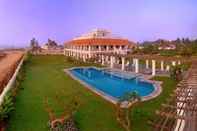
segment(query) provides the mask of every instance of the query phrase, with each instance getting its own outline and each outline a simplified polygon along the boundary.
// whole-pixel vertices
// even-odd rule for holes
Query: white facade
[[[122,54],[127,54],[130,50],[131,52],[130,45],[133,45],[126,39],[120,39],[120,37],[116,37],[112,35],[109,31],[96,29],[92,32],[86,34],[74,39],[69,43],[65,44],[64,54],[68,56],[70,56],[74,57],[78,59],[85,59],[97,57],[101,57],[101,54],[107,54],[111,53]]]

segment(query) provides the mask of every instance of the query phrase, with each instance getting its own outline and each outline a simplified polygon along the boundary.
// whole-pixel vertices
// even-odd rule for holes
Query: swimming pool
[[[153,84],[145,81],[144,80],[142,81],[136,77],[137,78],[131,79],[124,78],[122,77],[123,76],[119,77],[116,75],[118,74],[114,75],[111,73],[106,72],[108,71],[98,69],[92,67],[86,68],[80,67],[82,68],[74,68],[69,70],[69,71],[74,77],[88,85],[92,88],[116,99],[120,98],[122,96],[126,93],[135,91],[142,97],[150,95],[154,90],[155,89]]]

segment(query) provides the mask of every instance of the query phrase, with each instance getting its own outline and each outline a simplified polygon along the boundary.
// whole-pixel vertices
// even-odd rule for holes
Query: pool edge
[[[98,68],[93,66],[90,66],[86,67],[74,67],[66,69],[64,69],[64,72],[68,74],[70,77],[71,75],[71,78],[77,81],[81,84],[86,88],[93,92],[94,93],[100,96],[106,100],[114,104],[118,104],[117,103],[118,100],[115,98],[99,90],[95,88],[83,81],[78,78],[71,73],[70,70],[80,68],[95,68],[99,70],[103,69],[105,68]]]
[[[97,95],[101,96],[101,97],[110,102],[114,104],[117,104],[118,100],[118,99],[105,93],[105,92],[99,90],[93,87],[87,83],[81,80],[72,74],[70,71],[74,69],[83,68],[94,68],[98,70],[107,69],[109,68],[101,68],[93,66],[81,66],[79,67],[73,67],[64,69],[64,72],[67,74],[73,79],[77,81],[81,84],[86,88],[88,89]],[[145,78],[143,78],[144,80],[145,81],[150,83],[153,84],[154,90],[152,93],[146,96],[140,97],[143,99],[140,101],[144,102],[142,101],[147,101],[155,98],[160,95],[162,91],[162,86],[161,88],[162,82],[160,81],[156,81]],[[130,106],[125,104],[124,103],[123,108],[127,108]]]

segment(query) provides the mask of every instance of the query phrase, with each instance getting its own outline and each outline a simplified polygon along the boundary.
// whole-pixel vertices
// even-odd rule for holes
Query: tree
[[[178,44],[182,43],[181,42],[181,39],[179,38],[178,38],[174,41]]]
[[[173,66],[170,71],[170,74],[171,78],[175,79],[176,81],[180,81],[182,79],[182,75],[183,71],[181,66],[179,65],[175,65],[177,66]]]
[[[192,54],[192,49],[188,47],[184,46],[186,47],[181,48],[179,54],[182,56],[190,57]]]
[[[141,47],[133,47],[132,50],[131,54],[138,54],[142,53],[142,49],[139,48]]]
[[[34,37],[30,42],[30,48],[37,48],[39,46],[38,42]]]
[[[129,115],[133,108],[135,104],[137,104],[140,100],[141,102],[141,98],[136,91],[132,92],[128,92],[126,93],[121,97],[120,97],[119,101],[118,101],[116,106],[117,108],[117,119],[122,126],[128,131],[132,130],[131,129],[131,124],[130,115]],[[124,104],[125,102],[128,104],[128,108],[123,109],[121,106],[123,102]]]
[[[34,37],[30,42],[30,49],[31,53],[35,53],[40,52],[41,49],[38,42]]]
[[[48,42],[47,43],[49,47],[55,47],[59,45],[53,40],[49,39],[48,39]]]
[[[159,50],[158,49],[158,45],[156,44],[148,44],[143,46],[145,47],[142,49],[142,52],[145,54],[157,54]]]

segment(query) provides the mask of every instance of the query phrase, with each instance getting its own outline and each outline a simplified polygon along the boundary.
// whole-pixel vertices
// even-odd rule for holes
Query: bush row
[[[26,55],[24,59],[23,64],[20,69],[16,77],[16,79],[14,85],[13,85],[14,87],[9,90],[7,94],[5,96],[1,105],[0,106],[0,129],[1,129],[5,128],[6,122],[9,118],[10,117],[10,113],[15,109],[14,104],[15,98],[20,88],[20,83],[24,80],[25,76],[25,68],[24,70],[26,63],[27,65],[28,59],[28,55]],[[18,64],[20,61],[18,61],[16,65],[13,68],[11,73],[14,74],[15,69],[16,69]],[[11,76],[8,77],[11,78],[12,74]],[[19,59],[21,60],[23,58]]]

